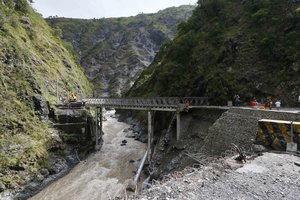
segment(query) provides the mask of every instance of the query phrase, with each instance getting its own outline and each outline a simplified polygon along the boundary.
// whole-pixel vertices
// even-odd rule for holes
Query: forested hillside
[[[53,35],[53,31],[42,18],[40,15],[34,12],[26,0],[0,0],[0,94],[0,199],[1,197],[1,192],[7,189],[16,190],[20,190],[22,186],[32,179],[34,174],[38,173],[40,169],[49,167],[45,160],[47,159],[49,151],[55,144],[55,136],[48,121],[49,107],[57,103],[56,99],[58,86],[60,99],[66,99],[69,91],[76,91],[80,96],[90,96],[92,92],[91,86],[84,74],[82,69],[75,63],[73,55],[69,53],[60,40]]]
[[[260,98],[270,96],[275,99],[281,99],[284,106],[295,106],[300,92],[300,6],[299,0],[249,0],[245,1],[237,0],[199,0],[191,18],[186,22],[181,23],[178,27],[177,34],[174,40],[162,46],[155,60],[149,68],[142,74],[128,94],[132,96],[208,96],[212,104],[226,104],[227,100],[231,100],[232,96],[237,93],[241,96],[243,101],[247,101],[254,97]]]
[[[84,67],[86,74],[95,87],[96,95],[101,96],[120,96],[123,91],[127,91],[145,68],[147,68],[152,61],[161,44],[173,38],[176,30],[176,25],[181,22],[186,20],[190,17],[195,6],[184,6],[168,8],[157,13],[153,14],[141,14],[132,17],[93,19],[79,19],[57,18],[50,18],[46,21],[55,29],[57,34],[61,36],[63,40],[73,46],[81,64]]]

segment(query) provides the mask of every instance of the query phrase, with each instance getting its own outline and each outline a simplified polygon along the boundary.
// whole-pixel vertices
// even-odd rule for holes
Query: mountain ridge
[[[57,18],[47,19],[47,21],[54,29],[61,30],[61,36],[64,41],[73,45],[75,51],[79,57],[79,61],[84,68],[87,75],[95,87],[96,92],[95,96],[119,96],[130,88],[143,69],[147,68],[152,61],[161,44],[172,39],[175,33],[176,25],[181,22],[188,19],[192,13],[194,6],[183,5],[185,6],[168,8],[160,11],[154,14],[142,14],[132,17],[93,19],[81,19]]]

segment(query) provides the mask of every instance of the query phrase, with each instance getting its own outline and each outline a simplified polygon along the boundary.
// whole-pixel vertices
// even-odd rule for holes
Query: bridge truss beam
[[[177,120],[176,129],[176,139],[180,140],[181,135],[181,131],[180,112],[196,107],[206,106],[209,105],[208,98],[204,97],[160,97],[156,98],[95,98],[83,99],[84,104],[88,106],[96,106],[96,145],[95,147],[98,151],[101,147],[102,126],[103,108],[104,107],[119,109],[142,110],[148,111],[148,160],[150,160],[152,152],[151,150],[153,141],[153,134],[154,130],[153,117],[154,119],[153,112],[156,111],[161,111],[176,112],[176,122]]]

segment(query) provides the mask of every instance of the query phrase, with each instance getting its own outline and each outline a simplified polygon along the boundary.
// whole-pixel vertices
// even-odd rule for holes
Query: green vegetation
[[[49,146],[47,145],[51,138],[49,135],[49,125],[41,121],[39,112],[35,109],[35,104],[33,100],[33,96],[41,96],[42,100],[47,101],[52,105],[56,103],[56,83],[58,79],[59,90],[61,97],[65,97],[70,90],[76,91],[82,96],[87,96],[91,95],[91,87],[83,72],[75,62],[72,54],[65,48],[60,40],[51,33],[53,32],[40,15],[34,12],[26,0],[1,0],[0,5],[0,103],[0,183],[4,184],[6,188],[17,188],[19,184],[24,184],[26,177],[38,171],[43,165],[43,160],[47,158]]]
[[[154,62],[140,77],[131,90],[128,95],[135,96],[208,96],[213,104],[225,104],[235,93],[239,93],[245,101],[255,96],[257,97],[270,96],[281,99],[285,105],[295,105],[299,94],[300,58],[300,29],[299,1],[263,0],[250,0],[246,1],[234,0],[205,0],[199,2],[190,19],[186,22],[181,23],[178,27],[177,34],[173,41],[162,46]]]

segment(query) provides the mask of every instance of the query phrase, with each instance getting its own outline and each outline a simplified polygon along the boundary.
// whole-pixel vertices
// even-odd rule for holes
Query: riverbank
[[[64,177],[53,183],[31,199],[32,200],[76,200],[87,199],[91,200],[95,199],[108,199],[125,195],[126,181],[134,176],[135,171],[139,164],[139,161],[143,156],[146,150],[146,145],[131,138],[126,138],[123,130],[129,128],[128,124],[120,122],[114,116],[115,111],[108,111],[106,114],[107,121],[103,122],[104,142],[102,149],[98,152],[91,155],[85,160],[80,163]]]

